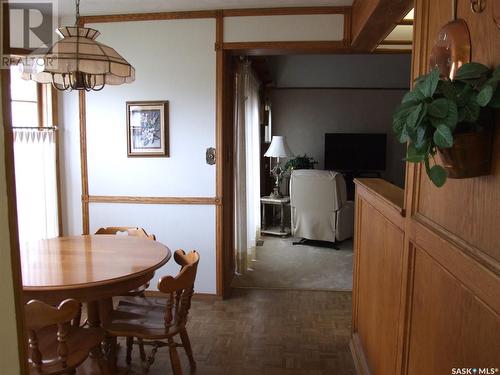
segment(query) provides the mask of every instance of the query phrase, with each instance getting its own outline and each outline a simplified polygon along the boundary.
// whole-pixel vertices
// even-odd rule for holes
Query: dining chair
[[[127,233],[127,235],[137,237],[144,237],[152,240],[156,240],[155,234],[148,234],[143,228],[135,227],[103,227],[98,229],[95,233],[96,235],[103,234],[112,235],[116,235],[122,233]]]
[[[88,357],[90,353],[97,360],[101,374],[109,374],[109,370],[101,352],[101,343],[105,337],[105,331],[100,328],[83,328],[70,324],[80,309],[80,303],[73,299],[68,299],[61,302],[58,307],[51,306],[38,300],[31,300],[25,306],[25,313],[29,352],[29,368],[30,374],[74,374],[76,370]]]
[[[118,235],[127,233],[128,236],[139,237],[155,241],[157,237],[153,234],[148,234],[145,229],[137,227],[101,227],[94,233],[97,235],[105,234],[106,235]],[[132,297],[136,296],[144,298],[145,296],[145,292],[149,286],[149,282],[140,286],[121,295],[121,297],[125,297],[129,296]],[[141,359],[144,360],[146,359],[146,355],[140,339],[138,343],[139,344]]]
[[[153,347],[146,364],[146,372],[154,362],[157,350],[162,347],[168,347],[173,373],[177,375],[182,373],[179,357],[176,348],[183,347],[187,355],[192,371],[196,368],[191,346],[186,328],[187,319],[193,293],[199,259],[199,255],[196,251],[192,251],[187,254],[182,250],[177,250],[174,254],[174,259],[181,268],[179,273],[175,276],[164,276],[159,279],[157,286],[159,291],[166,295],[166,303],[161,303],[158,298],[129,298],[122,300],[112,314],[110,322],[104,326],[108,335],[112,337],[112,352],[110,356],[112,362],[116,360],[116,349],[117,337],[126,337],[127,348],[126,359],[127,364],[131,363],[132,343],[142,343]],[[174,340],[177,335],[180,339],[180,344]],[[138,338],[140,341],[134,342],[134,338]],[[116,366],[116,362],[111,365]]]
[[[97,235],[105,234],[108,235],[119,235],[119,233],[127,233],[128,236],[139,237],[145,238],[151,240],[156,240],[155,234],[148,234],[143,228],[133,227],[107,227],[105,228],[100,228],[94,233]],[[138,296],[145,297],[145,292],[149,286],[149,283],[145,283],[137,288],[130,291],[121,296]]]

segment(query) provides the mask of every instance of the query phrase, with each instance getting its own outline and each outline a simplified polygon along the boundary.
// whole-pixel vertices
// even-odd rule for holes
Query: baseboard
[[[371,375],[361,344],[357,333],[353,333],[350,340],[349,344],[356,371],[357,375]]]
[[[221,297],[214,294],[204,293],[196,293],[196,291],[193,295],[193,299],[198,300],[222,300],[222,298]],[[147,290],[146,289],[145,294],[147,297],[156,298],[166,298],[165,294],[157,290]]]

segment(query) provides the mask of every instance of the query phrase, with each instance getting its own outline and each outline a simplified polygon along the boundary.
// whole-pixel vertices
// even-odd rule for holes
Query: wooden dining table
[[[90,326],[99,326],[107,320],[112,309],[112,297],[122,295],[133,289],[137,288],[151,280],[155,271],[166,263],[172,257],[169,248],[159,242],[137,237],[116,235],[84,235],[80,236],[60,237],[28,243],[21,247],[21,262],[24,300],[38,299],[51,304],[56,304],[69,297],[87,303],[88,322]]]

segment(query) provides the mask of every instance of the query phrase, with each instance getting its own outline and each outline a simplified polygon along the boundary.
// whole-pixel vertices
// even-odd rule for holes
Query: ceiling
[[[157,12],[170,11],[207,10],[224,9],[249,8],[289,7],[310,6],[351,6],[354,0],[273,0],[272,2],[268,0],[104,0],[81,0],[80,7],[80,12],[82,16],[87,15],[109,14],[132,13]],[[75,12],[75,2],[71,0],[59,0],[58,5],[58,11],[60,16],[72,16]]]

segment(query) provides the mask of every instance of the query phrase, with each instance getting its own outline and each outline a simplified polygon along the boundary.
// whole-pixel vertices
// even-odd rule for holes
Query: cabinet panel
[[[456,278],[449,273],[423,249],[415,247],[413,288],[409,327],[409,349],[407,374],[411,375],[428,374],[451,374],[453,368],[469,367],[474,368],[497,368],[499,364],[500,343],[498,339],[500,332],[500,317],[493,310],[480,300]]]
[[[358,198],[358,219],[356,243],[356,267],[355,276],[356,280],[354,293],[356,299],[354,331],[369,369],[372,374],[390,375],[395,373],[396,368],[398,327],[400,304],[403,244],[403,231],[393,224],[374,207],[365,200]]]
[[[494,143],[491,174],[487,176],[458,180],[449,179],[442,188],[435,188],[423,171],[420,183],[420,193],[418,199],[418,212],[449,232],[457,236],[483,253],[487,255],[486,260],[490,263],[500,262],[500,237],[497,230],[500,219],[500,146],[500,117],[498,115]],[[496,26],[493,20],[493,1],[486,2],[487,6],[481,14],[472,12],[469,0],[458,0],[458,17],[463,19],[467,22],[470,32],[472,48],[472,59],[491,66],[500,64],[500,31]],[[418,56],[414,57],[414,77],[427,72],[429,55],[439,28],[448,22],[451,16],[451,2],[447,0],[427,1],[421,0],[416,2],[417,14],[416,27],[422,40],[416,43]]]

